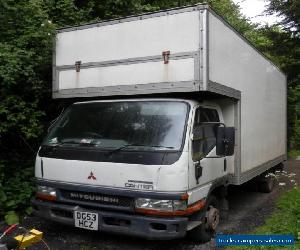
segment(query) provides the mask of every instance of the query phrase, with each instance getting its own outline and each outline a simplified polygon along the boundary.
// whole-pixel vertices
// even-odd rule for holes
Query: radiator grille
[[[64,190],[60,190],[60,192],[63,198],[69,200],[79,201],[83,202],[87,202],[95,204],[110,205],[122,207],[131,207],[133,204],[133,198],[121,196],[109,195],[98,193],[84,192],[74,191]]]

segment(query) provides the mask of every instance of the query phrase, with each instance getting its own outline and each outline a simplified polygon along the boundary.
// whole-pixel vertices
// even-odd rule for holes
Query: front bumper
[[[35,199],[32,200],[33,210],[35,215],[61,223],[74,226],[75,222],[73,216],[75,210],[80,211],[87,211],[97,213],[99,218],[97,230],[142,237],[148,239],[170,239],[181,238],[185,236],[187,230],[188,218],[182,217],[174,217],[170,218],[145,216],[133,214],[127,214],[119,212],[112,212],[89,209],[81,208],[80,206],[72,205],[67,205],[53,202],[43,201]]]

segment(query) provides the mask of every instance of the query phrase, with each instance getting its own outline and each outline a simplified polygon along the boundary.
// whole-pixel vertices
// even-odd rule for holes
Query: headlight
[[[185,200],[163,200],[144,198],[137,198],[135,201],[135,207],[139,209],[145,209],[154,210],[171,212],[181,210],[186,210],[187,208],[187,201]]]
[[[37,198],[45,200],[49,200],[51,201],[56,200],[56,192],[55,188],[51,187],[43,186],[38,185],[40,186],[37,186],[36,195]]]
[[[180,200],[163,200],[144,198],[136,198],[135,203],[135,211],[138,213],[149,215],[164,216],[187,216],[197,212],[205,207],[205,199],[200,200],[188,206],[188,195],[183,195]]]

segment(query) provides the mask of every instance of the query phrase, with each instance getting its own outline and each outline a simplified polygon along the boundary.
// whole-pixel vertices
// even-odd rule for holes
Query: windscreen
[[[106,149],[116,149],[124,147],[124,150],[179,150],[182,144],[188,108],[188,104],[184,102],[174,101],[125,101],[123,102],[99,102],[75,104],[71,106],[55,124],[46,138],[43,144],[50,146],[65,146],[72,147],[89,146]]]

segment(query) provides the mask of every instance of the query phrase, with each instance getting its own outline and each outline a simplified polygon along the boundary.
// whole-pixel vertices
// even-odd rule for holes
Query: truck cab
[[[216,157],[217,130],[223,122],[222,110],[215,104],[182,99],[166,98],[151,99],[125,99],[74,103],[58,118],[43,142],[36,158],[37,193],[33,202],[35,211],[39,215],[49,219],[89,229],[121,232],[151,238],[170,239],[184,236],[186,232],[200,225],[203,218],[199,215],[206,209],[206,199],[214,183],[221,180],[217,187],[226,186],[227,169],[225,169],[223,157]],[[216,210],[215,220],[219,220],[219,214]]]

